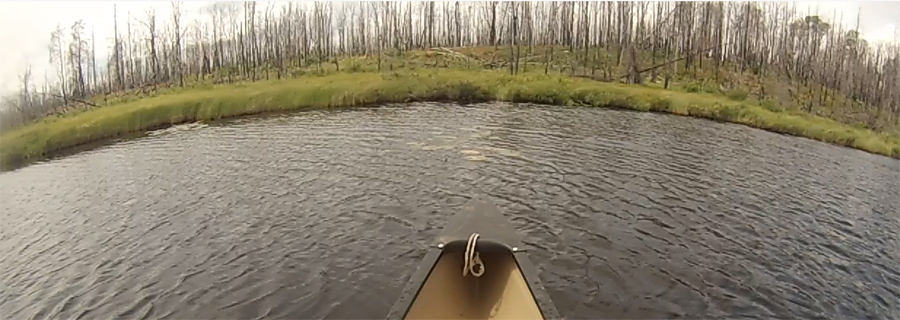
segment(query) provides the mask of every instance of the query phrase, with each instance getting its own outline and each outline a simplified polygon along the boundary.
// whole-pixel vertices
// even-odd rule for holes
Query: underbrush
[[[729,99],[719,95],[682,92],[572,78],[560,75],[527,74],[512,76],[500,71],[474,71],[439,69],[422,69],[380,73],[374,72],[337,73],[293,79],[250,82],[237,85],[203,86],[86,111],[74,115],[45,119],[5,133],[0,138],[0,165],[4,170],[46,157],[58,150],[94,141],[186,122],[205,121],[269,112],[350,107],[388,103],[419,101],[450,101],[469,103],[497,100],[503,101],[616,108],[641,111],[662,112],[742,124],[771,131],[805,137],[879,154],[900,158],[900,142],[896,137],[846,125],[817,116],[784,112],[774,103],[763,102],[762,106],[748,103],[744,93],[734,93]]]

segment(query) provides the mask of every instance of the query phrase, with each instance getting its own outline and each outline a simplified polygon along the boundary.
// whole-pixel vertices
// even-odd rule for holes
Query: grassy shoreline
[[[213,120],[270,112],[362,106],[395,102],[440,101],[475,102],[492,101],[527,102],[557,105],[605,107],[668,113],[742,124],[770,131],[804,137],[900,159],[900,136],[845,125],[829,119],[803,114],[773,111],[745,101],[732,101],[725,97],[595,81],[558,75],[529,74],[512,76],[500,71],[468,71],[445,69],[423,69],[381,73],[343,73],[283,80],[263,81],[194,88],[100,108],[65,116],[46,119],[0,134],[0,169],[7,170],[53,155],[57,151],[91,142],[187,122]]]

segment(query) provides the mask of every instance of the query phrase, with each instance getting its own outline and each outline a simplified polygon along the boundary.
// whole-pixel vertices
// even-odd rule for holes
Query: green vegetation
[[[868,42],[855,30],[793,5],[746,2],[353,2],[336,5],[330,2],[264,4],[250,1],[212,3],[193,22],[184,20],[182,4],[173,1],[171,14],[160,16],[148,9],[120,24],[122,13],[112,4],[113,44],[105,66],[98,66],[93,36],[86,32],[86,22],[77,19],[69,28],[59,25],[50,35],[49,53],[57,82],[36,83],[29,67],[21,71],[17,91],[0,95],[0,142],[3,148],[0,165],[26,163],[68,146],[185,121],[204,120],[270,111],[362,105],[391,101],[431,100],[474,101],[494,99],[568,105],[591,105],[664,112],[740,123],[773,131],[798,135],[896,157],[900,124],[900,45]]]
[[[334,73],[279,80],[268,80],[221,85],[199,84],[192,87],[175,89],[136,101],[125,97],[107,106],[40,120],[0,135],[0,164],[5,169],[43,158],[59,150],[93,141],[187,122],[212,120],[268,112],[361,106],[392,102],[436,101],[478,102],[491,100],[540,103],[571,106],[609,107],[643,111],[663,112],[737,123],[776,132],[801,136],[900,159],[900,136],[847,125],[822,117],[791,111],[783,111],[775,106],[748,101],[746,92],[732,91],[725,96],[696,92],[657,89],[650,85],[631,85],[602,82],[557,74],[525,73],[513,76],[499,70],[464,70],[448,68],[419,68],[410,64],[388,72],[370,72],[364,63],[357,63],[355,67],[346,68],[353,73]]]

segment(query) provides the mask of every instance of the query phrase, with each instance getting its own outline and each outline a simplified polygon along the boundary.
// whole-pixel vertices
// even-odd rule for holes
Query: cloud
[[[83,19],[86,24],[86,32],[94,32],[96,40],[97,61],[104,61],[112,43],[113,31],[113,2],[99,1],[57,1],[53,2],[33,1],[21,1],[17,2],[0,2],[0,43],[5,44],[0,51],[0,94],[14,90],[19,86],[17,78],[28,66],[32,67],[34,77],[38,82],[43,81],[45,72],[51,81],[57,78],[49,62],[49,54],[47,48],[50,33],[58,24],[66,28],[79,19]],[[835,13],[843,16],[842,24],[849,29],[855,28],[858,12],[860,15],[859,24],[863,38],[879,41],[897,41],[897,28],[900,24],[900,2],[844,2],[801,1],[795,2],[798,12],[817,13],[829,21]],[[144,18],[144,9],[153,8],[161,21],[168,21],[171,11],[171,4],[167,2],[152,1],[134,2],[117,2],[120,33],[124,34],[125,23],[130,19]],[[185,11],[183,19],[189,23],[215,2],[209,1],[186,1],[182,4]],[[265,7],[268,2],[259,2],[258,7]]]
[[[85,31],[89,36],[93,32],[95,37],[98,66],[111,50],[114,33],[114,2],[85,1],[59,1],[53,2],[31,1],[0,2],[0,43],[4,43],[4,48],[0,50],[0,94],[15,90],[19,87],[18,76],[31,65],[33,75],[38,83],[44,80],[45,71],[48,78],[54,81],[57,77],[49,62],[48,47],[51,33],[58,25],[67,30],[76,21],[80,19],[85,22]],[[160,22],[170,20],[171,10],[171,2],[144,2],[120,2],[115,4],[118,13],[116,19],[119,25],[119,33],[124,35],[128,19],[136,21],[145,17],[145,10],[154,9]],[[188,1],[183,3],[185,22],[200,15],[200,9],[210,3],[202,1]]]
[[[888,42],[898,40],[893,32],[900,23],[900,2],[883,1],[879,2],[853,1],[843,2],[799,1],[796,4],[798,14],[816,14],[830,21],[835,20],[841,20],[840,24],[847,30],[855,29],[858,25],[862,37],[870,41],[883,41]]]

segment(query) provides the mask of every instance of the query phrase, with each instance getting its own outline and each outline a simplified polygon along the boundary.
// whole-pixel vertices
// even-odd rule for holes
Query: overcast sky
[[[45,71],[54,79],[54,72],[50,69],[48,49],[50,34],[57,24],[67,28],[78,19],[83,19],[86,24],[86,32],[90,33],[92,29],[95,33],[98,61],[110,51],[113,25],[113,1],[62,1],[56,2],[34,1],[1,1],[0,6],[0,43],[4,44],[0,50],[0,95],[18,88],[18,77],[30,64],[35,80],[40,83],[43,79]],[[802,1],[797,3],[798,9],[812,8],[813,13],[818,7],[819,14],[830,21],[833,10],[843,11],[845,24],[852,27],[856,23],[857,10],[861,13],[860,28],[863,35],[867,40],[896,41],[899,32],[895,29],[900,25],[900,2],[866,2],[860,1],[826,2]],[[126,21],[129,12],[133,15],[142,17],[146,8],[155,8],[159,20],[168,20],[171,6],[169,2],[129,2],[117,3],[120,24]],[[211,2],[201,1],[185,1],[183,6],[185,11],[185,20],[190,21],[199,14]]]

